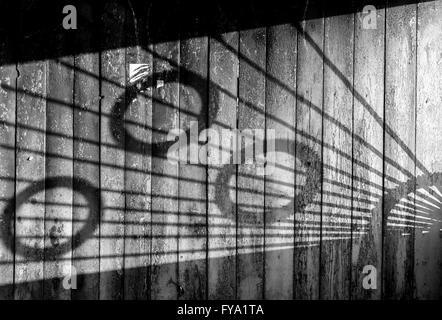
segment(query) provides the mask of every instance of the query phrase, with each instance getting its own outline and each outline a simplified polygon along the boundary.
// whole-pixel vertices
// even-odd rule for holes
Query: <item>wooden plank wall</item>
[[[86,181],[97,193],[100,185],[100,72],[100,51],[90,52],[84,51],[85,53],[76,55],[74,59],[74,114],[73,123],[74,129],[73,172],[75,188],[82,188]],[[93,200],[91,204],[80,192],[74,192],[72,201],[73,205],[73,220],[72,233],[77,234],[83,229],[85,220],[89,219],[90,231],[76,238],[74,243],[72,255],[72,264],[78,275],[86,275],[77,279],[77,290],[72,290],[71,299],[98,299],[100,292],[100,274],[95,270],[99,270],[100,240],[99,213],[101,209],[99,202]],[[99,32],[91,33],[86,31],[98,15],[98,10],[89,4],[84,3],[77,7],[79,14],[88,16],[90,24],[79,25],[79,33],[74,36],[74,45],[81,48],[88,48],[99,40]],[[91,214],[91,209],[96,212]]]
[[[27,40],[29,30],[17,29],[22,41],[14,44],[7,33],[0,34],[0,299],[440,299],[442,295],[442,157],[440,152],[442,88],[442,0],[387,7],[376,11],[376,29],[366,29],[361,6],[355,6],[353,12],[335,15],[328,6],[307,7],[306,15],[313,14],[315,19],[248,29],[223,11],[218,12],[222,26],[203,19],[193,21],[192,28],[202,35],[194,38],[176,29],[176,37],[160,42],[168,12],[166,3],[124,5],[118,0],[93,5],[82,0],[77,7],[81,22],[78,30],[67,31],[57,27],[52,54],[74,47],[81,53],[53,55],[48,60],[22,61],[23,52],[43,50]],[[263,138],[268,154],[264,176],[258,162],[234,164],[236,142],[226,132],[242,132],[241,150]],[[134,84],[130,78],[130,64],[141,64],[146,76]],[[364,288],[366,265],[376,269],[374,288]],[[21,21],[31,19],[34,2],[21,2]],[[257,129],[268,131],[252,140],[247,136]],[[272,133],[268,130],[274,130],[276,152],[270,157]],[[185,137],[198,139],[196,143],[181,143]],[[0,10],[8,10],[9,5],[2,2]]]

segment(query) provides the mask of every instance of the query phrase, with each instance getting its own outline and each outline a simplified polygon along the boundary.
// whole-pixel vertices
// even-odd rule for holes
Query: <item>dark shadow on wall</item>
[[[116,0],[115,5],[121,10],[125,10],[127,19],[131,20],[138,30],[139,37],[127,37],[125,47],[136,45],[147,45],[139,39],[149,39],[149,43],[160,43],[168,41],[212,34],[216,35],[230,31],[247,29],[289,23],[326,16],[332,16],[361,11],[367,5],[372,5],[379,9],[386,7],[403,5],[418,2],[414,0],[343,0],[337,1],[303,0],[261,2],[249,0],[245,1],[219,0],[210,1],[156,0]],[[55,51],[53,50],[60,41],[59,32],[65,32],[67,37],[71,37],[80,30],[89,34],[100,34],[100,23],[106,1],[64,0],[21,0],[17,1],[3,1],[0,5],[0,42],[13,44],[11,54],[7,54],[1,64],[51,59],[62,56],[113,49],[122,45],[108,42],[104,45],[98,42],[91,44],[78,44]],[[62,21],[65,16],[61,11],[66,4],[74,5],[77,9],[78,17],[78,30],[63,30]],[[124,23],[122,19],[115,19],[115,24]],[[36,48],[39,50],[27,50],[27,48]]]
[[[99,299],[99,281],[100,277],[107,278],[116,278],[121,274],[121,270],[114,270],[97,273],[83,274],[78,274],[76,280],[77,289],[74,290],[66,289],[71,291],[71,299]],[[138,295],[150,298],[150,290],[151,286],[148,282],[152,273],[159,274],[174,274],[167,270],[178,270],[178,262],[153,266],[148,266],[133,268],[128,268],[124,270],[125,278],[137,277],[141,274],[146,274],[146,283],[142,286],[146,292],[140,293],[139,291]],[[204,299],[204,294],[201,289],[206,290],[204,287],[206,283],[205,279],[206,275],[203,273],[194,272],[191,276],[195,278],[191,282],[196,284],[192,293],[185,292],[183,285],[176,281],[176,278],[163,279],[162,285],[176,291],[176,300],[185,294],[199,300]],[[70,283],[64,278],[51,278],[49,279],[0,286],[0,292],[12,292],[13,289],[20,291],[30,286],[43,288],[45,284],[50,284],[52,288],[63,289],[63,282]],[[293,257],[293,249],[283,249],[266,252],[266,256],[271,255],[278,259],[284,260],[284,256],[289,257]],[[213,265],[224,265],[229,266],[235,258],[233,255],[219,258],[211,258],[209,263]],[[264,255],[262,252],[256,253],[241,255],[247,257],[260,261],[264,261]],[[179,266],[180,269],[186,270],[194,267],[195,261],[184,262],[180,261]],[[214,291],[231,292],[235,292],[235,288],[222,288],[223,285],[229,286],[228,282],[224,284],[220,283],[220,287],[210,289]],[[89,291],[84,297],[85,288],[97,293],[94,298]],[[120,295],[120,299],[125,299],[125,293],[122,287]],[[43,299],[39,295],[36,299]],[[230,298],[235,299],[235,297]]]

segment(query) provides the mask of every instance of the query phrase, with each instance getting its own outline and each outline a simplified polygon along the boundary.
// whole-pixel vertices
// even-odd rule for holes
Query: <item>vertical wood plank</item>
[[[14,263],[14,253],[8,243],[12,244],[14,240],[13,235],[5,232],[7,228],[6,224],[13,223],[13,216],[15,208],[13,206],[15,191],[15,173],[16,169],[15,160],[16,101],[16,81],[17,75],[15,63],[7,63],[7,61],[14,61],[13,43],[10,35],[3,32],[0,35],[0,229],[2,240],[0,243],[0,274],[2,275],[0,279],[0,300],[13,299]],[[0,8],[1,11],[8,10],[8,5],[2,1]],[[12,210],[8,210],[12,203]]]
[[[393,133],[385,131],[384,152],[384,212],[383,295],[383,299],[409,299],[413,297],[413,265],[414,257],[413,253],[414,241],[413,228],[414,204],[413,199],[407,196],[415,191],[414,182],[402,188],[406,181],[415,176],[415,160],[404,151],[404,146],[399,143],[399,138],[414,154],[415,146],[415,105],[416,33],[416,4],[387,8],[386,13],[386,27],[385,114],[385,124]],[[402,199],[406,200],[405,204],[396,205]],[[397,183],[392,182],[391,178],[397,179]]]
[[[75,55],[74,72],[74,122],[73,126],[74,136],[74,161],[73,165],[74,185],[74,190],[79,190],[81,181],[85,181],[98,190],[100,186],[100,59],[100,53],[97,47],[98,37],[98,8],[83,1],[77,8],[79,19],[78,31],[76,32],[74,42],[77,47],[84,49],[86,53]],[[72,291],[72,299],[99,299],[100,263],[99,258],[100,252],[99,225],[101,205],[100,200],[90,204],[79,191],[74,191],[73,198],[73,221],[72,232],[75,236],[82,231],[86,223],[91,224],[87,227],[91,229],[90,235],[82,235],[74,241],[72,255],[73,265],[77,273],[77,289]],[[89,49],[96,49],[89,53]]]
[[[442,114],[441,108],[442,86],[442,77],[440,73],[442,66],[442,0],[425,3],[419,3],[417,13],[418,17],[417,52],[417,89],[416,142],[416,156],[434,176],[418,179],[416,190],[416,204],[419,203],[419,207],[416,206],[416,226],[427,225],[425,229],[415,228],[414,271],[416,282],[416,299],[440,299],[442,295],[442,228],[441,200],[440,196],[441,188],[442,157],[438,151],[442,141],[440,135],[442,128],[440,121]],[[423,176],[421,170],[417,170],[416,175],[419,177]],[[431,188],[433,185],[439,193]]]
[[[347,299],[349,295],[351,239],[351,228],[352,166],[351,156],[352,152],[352,90],[346,87],[343,79],[353,83],[353,63],[354,19],[353,14],[327,17],[325,21],[325,40],[324,55],[331,62],[324,67],[324,104],[323,141],[323,190],[322,213],[321,252],[321,280],[320,297],[324,299]],[[324,226],[334,224],[333,233],[326,232]],[[336,67],[341,73],[336,73],[332,66]],[[332,182],[339,182],[338,186]]]
[[[188,142],[197,148],[191,146],[186,150],[180,150],[181,159],[185,158],[187,162],[180,161],[179,168],[179,191],[178,195],[179,207],[179,254],[178,258],[179,268],[179,282],[185,291],[180,298],[185,299],[200,300],[206,298],[207,285],[206,281],[207,271],[206,259],[207,241],[207,209],[206,204],[207,182],[207,167],[204,161],[195,164],[194,157],[199,157],[199,148],[189,139],[199,139],[194,132],[199,132],[199,128],[207,128],[207,88],[208,52],[208,37],[198,37],[181,40],[180,45],[180,129],[190,133]],[[202,31],[204,26],[201,22],[195,22],[194,29]],[[196,77],[200,77],[201,81],[197,81]]]
[[[267,74],[265,87],[266,93],[265,103],[266,117],[266,130],[274,130],[277,141],[277,148],[273,155],[275,163],[270,164],[273,173],[265,176],[265,243],[266,248],[265,259],[265,299],[291,299],[293,295],[293,265],[294,261],[292,244],[294,244],[293,201],[295,194],[294,182],[295,178],[295,123],[296,85],[297,29],[293,26],[288,24],[268,27],[267,32],[267,55],[266,68]],[[283,218],[278,218],[278,210],[287,211],[285,216],[293,219]]]
[[[115,103],[120,102],[119,107],[124,107],[125,61],[125,35],[124,30],[126,14],[123,6],[117,1],[113,1],[104,3],[101,25],[103,51],[101,53],[101,91],[103,96],[100,117],[100,184],[103,200],[102,208],[103,212],[100,227],[100,299],[123,299],[124,261],[123,257],[124,251],[124,241],[125,189],[124,173],[125,157],[124,148],[117,144],[113,135],[113,130],[119,130],[111,127],[111,114]],[[119,136],[119,140],[124,142],[124,137]]]
[[[378,275],[382,269],[382,202],[383,154],[384,57],[385,17],[384,9],[377,9],[376,14],[376,29],[364,29],[363,20],[365,15],[360,11],[356,13],[355,40],[354,93],[353,140],[353,188],[352,211],[352,264],[351,293],[352,299],[381,299],[381,277],[377,277],[376,289],[372,290],[363,289],[363,279],[368,275],[363,272],[365,266],[370,265],[375,267]],[[373,117],[369,112],[374,112],[378,118]]]
[[[152,109],[152,88],[148,85],[144,88],[140,83],[140,87],[133,96],[126,95],[127,110],[125,113],[126,127],[129,133],[136,139],[143,142],[136,150],[130,148],[130,145],[126,144],[125,167],[125,189],[126,194],[124,268],[124,299],[137,299],[146,300],[149,294],[150,277],[148,271],[150,260],[150,245],[151,199],[150,195],[151,189],[150,181],[151,157],[147,145],[151,143]],[[141,5],[129,3],[127,11],[127,26],[126,37],[130,46],[126,47],[126,70],[127,74],[131,63],[146,64],[149,76],[152,74],[152,54],[145,49],[150,46],[148,42],[148,23],[150,16],[150,5]],[[127,75],[126,87],[132,86]]]
[[[221,163],[220,155],[231,157],[232,149],[229,142],[222,141],[223,150],[219,152],[218,148],[208,148],[208,234],[209,242],[208,255],[209,259],[208,264],[209,275],[208,280],[209,299],[235,299],[236,295],[236,165]],[[210,39],[210,58],[208,126],[220,132],[224,129],[234,130],[237,126],[237,89],[239,72],[238,47],[239,35],[236,31],[220,34],[215,30],[215,36]],[[228,192],[223,192],[222,187],[216,181],[230,181]],[[215,201],[222,197],[221,193],[227,194],[231,201]],[[232,170],[222,170],[226,164]]]
[[[47,61],[36,61],[35,62],[19,63],[18,68],[19,75],[17,83],[16,152],[16,188],[15,243],[15,299],[43,299],[43,281],[33,281],[43,279],[44,242],[45,164],[46,95]],[[23,39],[29,30],[24,29],[25,23],[32,13],[33,7],[31,3],[21,5],[21,14],[19,23],[22,27],[20,36],[23,40],[20,45],[20,54],[40,51],[44,49],[30,44]],[[38,43],[36,39],[32,43]]]
[[[306,154],[301,148],[297,148],[297,159],[305,158],[307,162],[322,161],[322,130],[323,92],[323,59],[322,55],[324,39],[324,18],[303,21],[300,25],[298,40],[297,85],[296,132],[296,141],[298,145],[304,144],[316,153]],[[295,248],[294,257],[295,261],[294,272],[294,298],[299,299],[319,299],[320,240],[321,232],[321,188],[318,193],[316,190],[305,189],[303,193],[310,194],[316,192],[312,202],[303,209],[295,211]],[[306,174],[296,166],[295,192],[297,197],[300,187],[306,186],[306,179],[315,179],[322,182],[321,169],[312,176]],[[326,224],[322,227],[325,231],[330,224]],[[315,9],[320,13],[323,9],[320,7]]]
[[[45,215],[45,234],[44,295],[44,299],[71,299],[71,290],[63,287],[62,279],[66,276],[71,276],[71,261],[72,211],[72,200],[73,194],[72,189],[73,161],[73,98],[74,84],[72,64],[73,66],[74,56],[66,56],[48,61],[47,80],[46,125],[46,159],[45,168],[46,172]],[[57,52],[68,51],[71,39],[67,30],[61,29],[55,36],[54,50],[58,57]]]
[[[178,168],[178,162],[173,159],[167,159],[166,155],[168,150],[166,142],[167,135],[170,130],[179,128],[179,78],[177,67],[179,63],[179,41],[171,41],[167,42],[155,43],[154,48],[153,70],[155,75],[153,81],[152,125],[153,129],[152,140],[153,145],[152,152],[152,177],[151,181],[152,197],[152,241],[151,264],[151,300],[176,299],[181,291],[178,281],[177,255],[178,245]],[[163,22],[163,17],[168,11],[164,4],[157,3],[153,8],[153,17],[151,24],[154,28],[154,39],[156,40],[168,26],[164,25],[165,21],[174,17],[169,16]]]
[[[244,158],[238,166],[237,177],[237,293],[237,299],[263,299],[264,285],[264,177],[258,174],[257,162],[253,159],[246,159],[252,163],[247,164]],[[237,142],[240,150],[255,142],[249,138],[251,133],[243,130],[265,129],[265,73],[261,72],[266,69],[266,28],[253,29],[240,31],[239,50],[240,57],[239,64],[239,96],[240,102],[238,108],[238,129],[247,138]]]

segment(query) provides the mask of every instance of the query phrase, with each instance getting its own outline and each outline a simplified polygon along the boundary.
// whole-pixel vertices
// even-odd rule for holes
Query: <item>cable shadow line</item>
[[[401,167],[391,159],[386,159],[390,164],[401,172],[410,177],[413,175],[405,169]],[[21,124],[13,124],[25,130],[34,130],[40,131],[43,135],[48,133],[44,130]],[[350,160],[351,156],[329,144],[324,144],[325,147],[331,149]],[[380,157],[380,151],[379,151],[361,138],[355,136],[361,140],[359,142],[364,145]],[[372,171],[376,174],[380,174],[378,171],[363,162],[356,159],[356,163],[364,168],[364,169]],[[71,137],[81,143],[86,143],[103,146],[97,142],[76,137]],[[288,125],[282,120],[270,115],[265,115],[276,121],[286,125],[292,130],[296,130],[292,125]],[[151,127],[147,129],[144,123],[143,126],[146,129],[166,135],[168,132]],[[247,101],[241,101],[246,105],[259,112],[264,112]],[[318,110],[320,109],[307,100],[300,96],[297,98],[308,103],[310,107]],[[314,139],[314,142],[319,142],[317,140],[307,134],[302,132],[297,132],[301,135],[308,139]],[[138,126],[141,124],[131,121],[123,120],[124,125],[129,124]],[[118,145],[106,144],[104,146],[110,148],[122,148]],[[344,126],[330,116],[323,114],[328,118],[333,120],[338,125],[345,128]],[[63,103],[74,108],[78,108],[75,106],[52,98],[58,103]],[[58,133],[52,132],[49,134],[61,137],[66,137],[65,135]],[[386,177],[394,183],[398,183],[397,179]],[[166,157],[157,154],[156,157],[166,159]],[[82,112],[87,112],[89,111],[79,108]],[[112,117],[112,115],[103,115],[107,117]],[[4,124],[12,126],[13,125],[2,122]],[[160,103],[167,105],[167,104],[160,101]],[[7,87],[9,86],[3,85],[1,87]],[[192,114],[196,117],[200,115]],[[346,128],[348,134],[350,130]],[[199,165],[203,168],[206,168],[202,165]],[[34,93],[28,92],[29,95]],[[174,105],[173,108],[177,108]],[[222,125],[219,122],[218,125]],[[224,127],[228,128],[230,127],[226,126]],[[224,151],[230,151],[229,149]]]
[[[295,26],[300,32],[304,37],[320,55],[324,57],[324,61],[338,76],[350,90],[351,85],[349,81],[345,77],[331,61],[325,56],[323,54],[318,45],[314,41],[302,28],[299,24],[295,24]],[[422,171],[428,174],[429,173],[423,165],[412,154],[405,144],[393,131],[390,127],[386,126],[387,133],[391,135],[394,140],[400,145],[409,156],[416,161]],[[353,91],[356,97],[375,119],[379,123],[382,125],[383,121],[380,116],[376,114],[376,113],[365,100],[357,91]],[[274,77],[270,77],[272,81],[274,81],[280,85],[291,93],[296,95],[299,100],[307,101],[307,100],[293,92],[293,91],[280,81]],[[241,57],[248,63],[249,63],[260,72],[264,72],[258,66],[248,59],[244,57]],[[223,40],[218,38],[218,41],[222,42],[230,51],[229,45],[224,42]],[[361,139],[363,144],[368,145],[361,137],[356,136],[357,139]],[[93,73],[91,76],[97,77]],[[31,91],[26,93],[31,94]],[[331,120],[336,121],[330,117]],[[165,57],[159,57],[163,59]],[[311,102],[309,105],[312,106]],[[342,124],[336,123],[340,125]]]
[[[253,244],[245,246],[239,246],[238,249],[241,250],[267,249],[278,248],[282,247],[293,248],[293,241],[289,242],[285,242],[274,244],[268,244],[264,246],[257,244],[255,245]],[[165,251],[156,251],[148,252],[145,254],[136,254],[128,253],[126,257],[140,257],[147,256],[147,254],[158,255],[165,255],[163,256],[171,255],[175,255],[179,252],[176,250]],[[76,257],[75,261],[87,260],[96,259],[113,259],[122,257],[122,255],[114,254],[106,254],[108,255],[92,256],[86,256]],[[215,252],[219,252],[232,250],[237,247],[222,246],[224,247],[211,247],[209,251]],[[206,250],[195,251],[194,249],[188,249],[186,250],[180,250],[179,254],[180,253],[186,254],[189,253],[194,254],[199,252],[205,254]],[[32,259],[21,260],[17,260],[16,263],[26,263],[39,262],[42,260],[30,258]],[[70,260],[75,258],[67,257],[58,257],[55,261],[65,261]],[[298,241],[299,242],[294,242],[299,245],[309,244],[317,241]],[[4,265],[12,261],[0,261],[0,265]],[[335,238],[338,240],[342,237],[337,236],[337,237],[329,237],[331,242]],[[264,236],[262,234],[261,235],[255,236],[255,238]],[[303,238],[308,238],[306,237],[300,237]]]
[[[375,119],[382,128],[383,122],[380,116],[375,112],[364,98],[355,89],[353,91],[350,83],[331,61],[330,59],[325,56],[319,47],[309,35],[298,25],[294,25],[312,46],[315,51],[324,59],[324,63],[330,67],[343,82],[351,92],[353,92],[359,101],[369,112]],[[343,125],[331,116],[323,112],[320,108],[304,97],[296,92],[281,81],[271,76],[266,75],[273,81],[279,85],[284,89],[293,95],[301,102],[323,115],[324,118],[330,121],[339,127],[348,134],[352,134],[351,130]],[[393,131],[390,127],[387,126],[387,133],[391,135],[394,140],[399,144],[411,159],[415,159],[410,149],[406,145]],[[373,152],[381,158],[384,158],[376,148],[368,143],[361,136],[354,136],[355,140]],[[391,159],[386,158],[385,161],[410,177],[414,175],[408,172],[407,172]],[[252,61],[246,57],[240,57],[243,59],[253,67],[257,69],[260,73],[266,74],[264,70],[257,65]],[[219,38],[217,40],[225,46],[229,51],[234,52],[234,48],[231,48],[223,39]],[[291,125],[277,119],[271,119],[290,128]],[[430,173],[420,162],[419,162],[422,172]],[[256,111],[260,111],[258,109],[254,108]]]
[[[341,80],[348,89],[352,91],[355,97],[362,105],[373,117],[380,126],[384,128],[386,133],[390,135],[409,157],[416,163],[417,167],[421,170],[426,174],[430,174],[430,173],[423,164],[416,157],[412,150],[407,146],[405,142],[401,140],[391,127],[387,125],[382,117],[378,115],[374,109],[370,105],[358,91],[354,89],[352,84],[333,63],[322,51],[320,47],[316,44],[312,37],[305,31],[299,23],[295,23],[294,26],[310,44],[317,53],[323,57],[325,63]]]
[[[318,106],[314,105],[312,102],[295,92],[285,84],[279,80],[266,74],[261,68],[249,59],[244,57],[240,53],[236,53],[242,58],[253,67],[257,69],[258,71],[263,73],[273,81],[285,89],[303,103],[314,109],[316,111],[321,113],[329,120],[349,134],[352,134],[351,130],[342,125],[339,121],[328,115],[323,113]],[[355,139],[374,153],[381,158],[384,158],[381,152],[367,142],[361,137],[355,135]],[[298,131],[295,127],[274,116],[266,114],[266,116],[271,118],[273,120],[278,122],[293,131]],[[412,178],[413,175],[400,166],[391,159],[387,159],[389,163],[403,173]],[[150,53],[155,56],[166,61],[177,68],[179,67],[175,62],[169,59],[165,58],[150,50]],[[213,83],[213,86],[221,92],[232,98],[237,98],[233,94],[217,85]],[[247,106],[260,113],[266,113],[250,103],[241,98],[240,97],[240,102],[244,103]],[[216,39],[232,52],[237,52],[221,39]],[[364,107],[372,109],[367,102],[365,102]],[[374,169],[367,165],[364,169],[372,170]],[[215,120],[214,124],[222,125]],[[326,147],[334,147],[330,145],[326,144]],[[357,161],[358,165],[363,162]],[[360,97],[363,99],[359,94],[356,98]],[[376,175],[380,172],[375,171]],[[325,57],[326,60],[329,59]]]
[[[268,75],[265,70],[263,70],[255,63],[232,48],[222,38],[216,37],[214,38],[224,45],[229,50],[237,54],[249,64],[277,84],[308,106],[318,112],[322,113],[326,118],[326,119],[331,121],[349,134],[352,134],[351,130],[347,128],[337,120],[321,111],[320,108],[304,97],[296,92],[281,81],[272,76]],[[332,70],[341,80],[348,89],[351,90],[352,86],[348,80],[331,61],[330,59],[325,56],[319,47],[309,35],[302,28],[299,24],[294,25],[297,29],[306,39],[317,53],[324,59],[324,63],[328,65]],[[383,120],[371,107],[367,101],[356,90],[352,90],[352,92],[359,101],[369,112],[380,125],[383,126]],[[394,140],[404,149],[411,158],[417,161],[410,153],[405,144],[393,131],[390,127],[386,126],[387,133],[391,135]],[[381,158],[384,158],[380,151],[368,143],[361,137],[356,135],[354,137],[358,142],[362,144]],[[177,68],[180,67],[173,61],[163,57],[152,51],[150,53],[158,58],[162,59],[173,65]],[[293,126],[273,116],[267,115],[275,121],[280,120],[280,123],[292,130],[297,130]],[[392,165],[411,178],[413,173],[408,173],[398,166],[394,161],[389,159],[391,165]],[[232,98],[237,98],[235,96],[226,90],[215,84],[212,84],[219,90]],[[262,110],[256,108],[250,103],[241,99],[244,104],[248,106],[253,106],[254,111],[262,112]],[[429,173],[422,164],[420,169],[427,173]]]
[[[69,160],[73,159],[65,155],[57,154],[52,154],[42,151],[35,150],[27,148],[20,148],[18,149],[25,152],[43,155],[46,157],[50,157]],[[95,145],[97,147],[102,145],[95,141],[84,141],[86,140],[81,138],[75,137],[69,137],[63,134],[57,133],[51,133],[51,135],[57,136],[63,138],[67,138],[72,139],[80,143],[86,143]],[[381,176],[381,173],[367,164],[361,161],[355,160],[355,163],[361,167],[372,172],[377,175]],[[149,173],[138,169],[122,167],[114,164],[106,164],[102,164],[107,167],[112,167],[116,169],[122,169],[131,171],[136,172]],[[326,148],[327,147],[342,156],[350,160],[350,156],[334,147],[332,145],[324,144]],[[44,130],[26,126],[20,124],[15,127],[19,127],[25,130],[29,130],[33,131],[38,130],[43,134]],[[393,183],[398,184],[402,183],[402,182],[392,177],[386,177],[386,179]],[[93,160],[87,160],[79,158],[72,158],[79,162],[86,162],[94,164]],[[104,144],[105,147],[110,148],[120,149],[121,148],[117,145]],[[0,145],[0,147],[11,150],[13,149],[16,150],[14,147],[7,145]],[[206,165],[198,164],[188,164],[190,165],[200,167],[204,169]],[[271,181],[267,179],[270,182],[278,183],[280,184],[285,183],[279,181],[273,180]],[[209,165],[209,169],[218,169],[217,165],[212,167]],[[164,156],[155,156],[155,157],[164,159],[169,160]],[[298,170],[294,173],[302,174],[304,173]],[[332,170],[334,170],[331,166],[327,166]],[[279,168],[282,166],[275,166]],[[254,178],[260,178],[255,176],[254,176]],[[284,167],[283,169],[288,169]]]

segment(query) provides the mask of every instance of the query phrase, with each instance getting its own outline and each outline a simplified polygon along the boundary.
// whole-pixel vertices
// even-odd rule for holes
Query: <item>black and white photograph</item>
[[[173,301],[173,306],[162,305],[179,319],[228,318],[230,316],[272,317],[268,300],[289,301],[442,300],[442,0],[347,0],[338,2],[321,0],[262,1],[110,0],[0,0],[0,300],[112,300]]]

